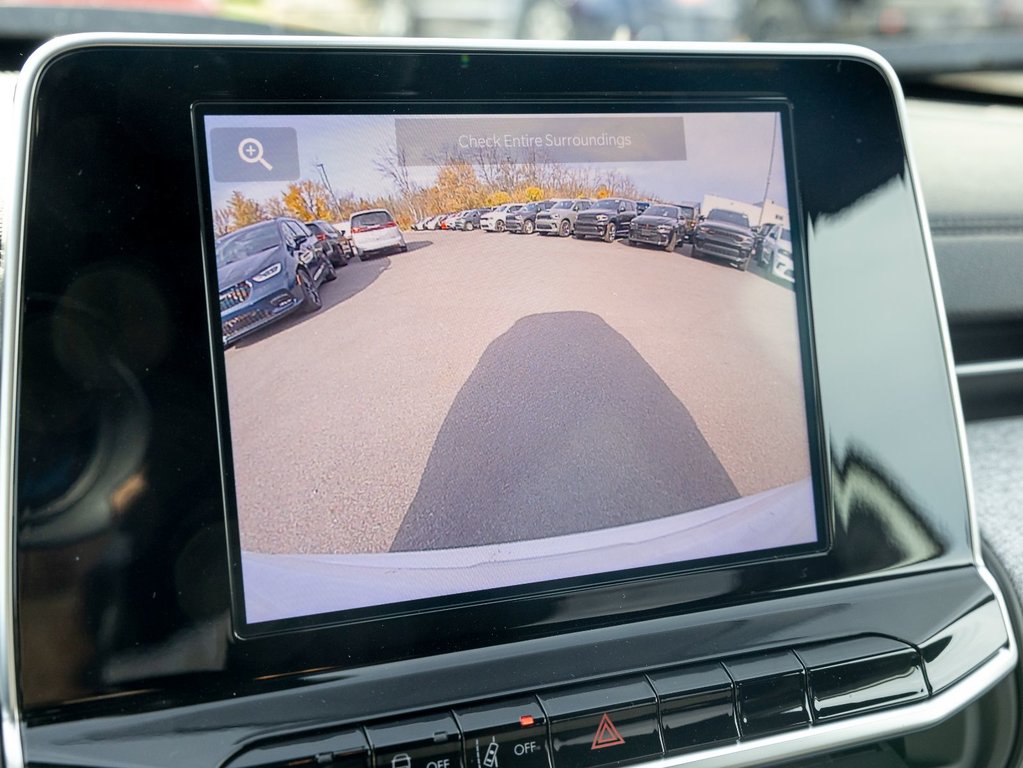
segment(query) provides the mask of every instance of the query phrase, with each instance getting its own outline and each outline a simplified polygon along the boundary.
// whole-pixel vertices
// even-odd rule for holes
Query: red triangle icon
[[[592,742],[591,750],[595,750],[618,745],[624,744],[625,741],[611,720],[607,713],[604,713],[601,719]]]

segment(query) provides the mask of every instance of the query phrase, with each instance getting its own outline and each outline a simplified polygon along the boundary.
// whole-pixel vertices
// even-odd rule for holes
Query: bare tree
[[[420,188],[413,180],[410,173],[407,155],[403,147],[397,147],[380,153],[374,163],[376,170],[383,174],[390,180],[403,203],[406,210],[413,220],[418,220],[421,216],[421,212],[417,204]]]
[[[213,219],[215,237],[220,237],[232,231],[234,221],[230,212],[226,209],[215,209]]]

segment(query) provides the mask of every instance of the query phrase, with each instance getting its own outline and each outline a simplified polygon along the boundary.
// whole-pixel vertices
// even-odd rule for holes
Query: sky
[[[690,113],[683,115],[686,160],[674,160],[583,164],[599,172],[614,170],[631,177],[637,188],[655,198],[667,201],[701,201],[705,194],[713,194],[749,203],[760,203],[765,197],[783,203],[787,198],[779,115],[774,112]],[[322,163],[339,198],[350,192],[357,197],[373,197],[395,193],[391,182],[374,166],[377,159],[396,147],[395,117],[390,115],[209,115],[206,119],[207,132],[216,127],[251,127],[256,134],[261,127],[292,126],[297,132],[300,178],[321,179],[317,164]],[[255,181],[220,183],[211,177],[211,197],[214,208],[222,207],[235,188],[257,201],[277,196],[287,187],[287,181]],[[411,177],[424,186],[434,182],[436,166],[415,166]],[[777,139],[773,165],[771,161],[772,140]]]

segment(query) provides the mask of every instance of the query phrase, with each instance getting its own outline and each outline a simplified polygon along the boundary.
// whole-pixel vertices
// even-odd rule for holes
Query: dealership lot
[[[793,292],[758,275],[675,252],[567,238],[439,231],[407,233],[409,252],[347,266],[322,292],[324,307],[314,314],[294,316],[247,338],[226,352],[233,450],[243,549],[264,552],[311,553],[373,552],[453,544],[482,542],[479,515],[423,501],[438,483],[423,478],[464,474],[458,498],[497,493],[524,474],[534,478],[521,503],[575,493],[574,479],[617,475],[651,487],[692,465],[680,488],[701,505],[800,481],[809,473]],[[533,538],[639,518],[588,521],[584,503],[570,527],[539,513],[513,530],[494,532],[495,540]],[[661,458],[628,430],[656,426],[692,437]],[[439,529],[454,532],[442,541],[418,541],[405,516],[455,515]],[[566,452],[550,429],[571,430],[576,423],[604,421],[618,431],[604,439],[599,428],[582,431],[587,445]],[[465,441],[475,432],[487,438],[467,452]],[[582,380],[570,373],[581,366],[594,373]]]

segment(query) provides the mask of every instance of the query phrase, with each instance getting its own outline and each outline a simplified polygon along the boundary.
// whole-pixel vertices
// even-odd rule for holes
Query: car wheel
[[[495,231],[499,232],[503,232],[506,228],[505,221],[497,220],[495,227]]]
[[[528,235],[533,233],[535,229],[535,225],[533,221],[527,219],[523,222],[522,233]]]
[[[467,222],[465,225],[465,231],[472,231],[474,228],[474,224],[471,222]]]
[[[677,234],[673,233],[670,238],[668,242],[664,247],[666,251],[670,253],[674,251],[678,243],[678,239]]]
[[[331,261],[328,259],[326,262],[326,269],[325,276],[323,282],[331,282],[337,279],[337,274],[336,269]]]
[[[559,226],[558,233],[560,237],[568,237],[571,233],[571,222],[566,219],[561,222]]]
[[[296,274],[296,279],[301,288],[303,299],[302,305],[304,310],[309,313],[319,310],[322,306],[322,299],[316,286],[311,278],[305,270],[298,270]]]
[[[574,238],[579,240],[583,240],[585,239],[585,235],[579,233],[574,233]]]
[[[617,231],[616,226],[614,222],[609,222],[606,226],[603,235],[603,240],[606,242],[612,242],[616,239]]]

